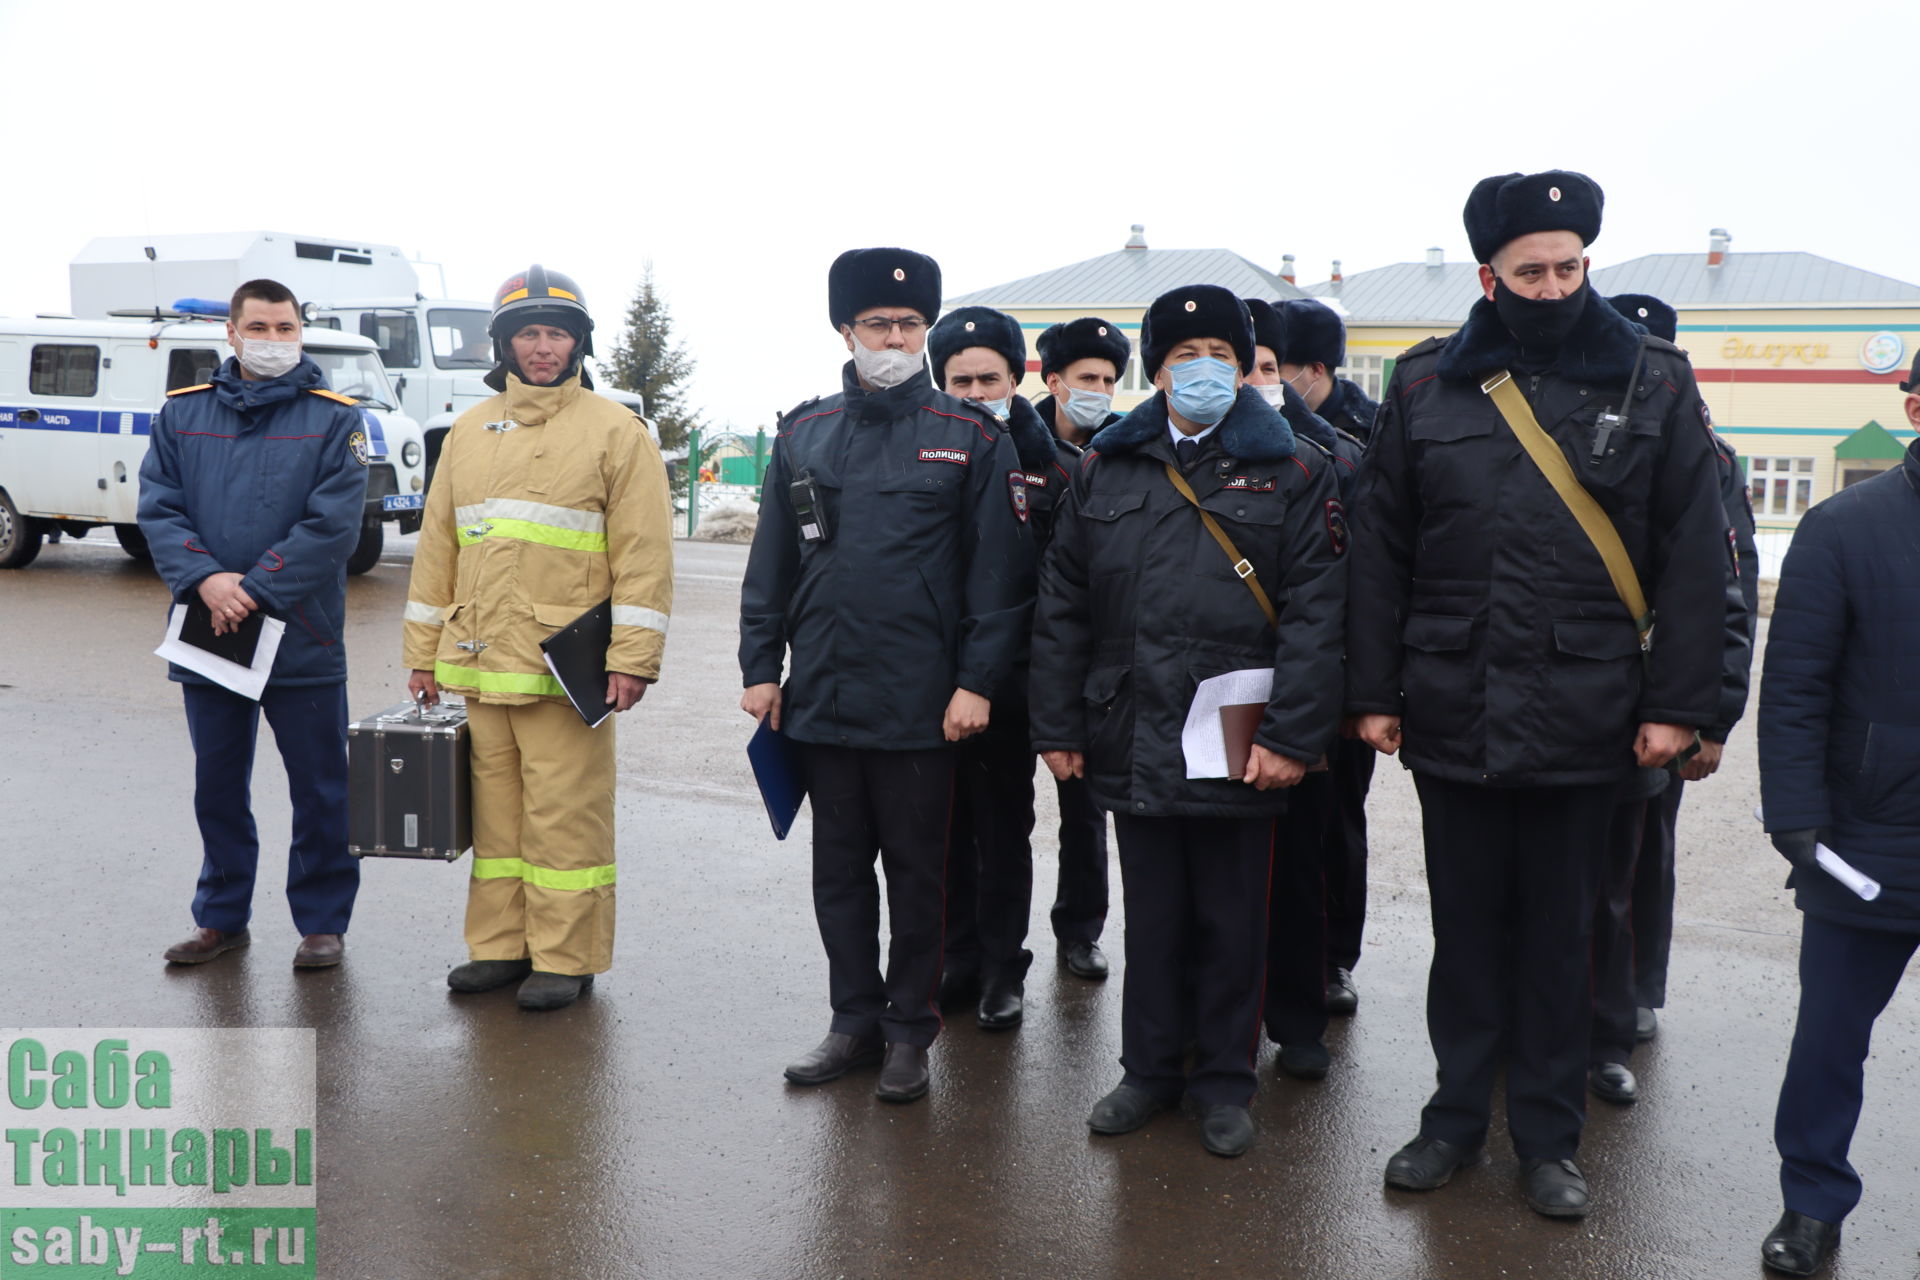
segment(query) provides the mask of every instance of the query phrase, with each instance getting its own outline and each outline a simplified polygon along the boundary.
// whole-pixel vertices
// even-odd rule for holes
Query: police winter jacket
[[[1082,453],[1080,448],[1057,437],[1028,400],[1016,394],[1013,398],[1005,425],[1025,475],[1029,512],[1029,524],[1032,529],[1036,558],[1042,554],[1051,536],[1057,508]]]
[[[1349,499],[1364,446],[1358,438],[1338,429],[1311,408],[1297,390],[1289,384],[1283,383],[1283,403],[1279,410],[1298,440],[1304,440],[1318,448],[1331,465],[1342,500]]]
[[[1379,408],[1378,403],[1370,399],[1355,382],[1344,378],[1335,378],[1333,387],[1316,412],[1336,429],[1352,435],[1363,445],[1370,439]]]
[[[1402,715],[1405,765],[1456,780],[1504,786],[1570,785],[1618,781],[1634,770],[1633,742],[1642,721],[1708,727],[1718,714],[1727,570],[1726,537],[1714,451],[1690,366],[1678,347],[1639,334],[1595,298],[1548,367],[1530,374],[1491,301],[1477,303],[1459,334],[1419,344],[1400,359],[1355,485],[1347,712]],[[1659,621],[1644,665],[1634,626],[1591,543],[1482,389],[1483,378],[1509,368],[1543,429],[1553,437],[1619,533]],[[1629,428],[1598,436],[1598,415],[1621,408],[1642,341],[1647,355],[1633,392]]]
[[[924,369],[904,384],[876,392],[863,389],[849,361],[840,393],[805,403],[786,415],[774,443],[742,593],[739,656],[744,686],[780,681],[787,650],[793,661],[782,702],[782,731],[797,741],[865,749],[908,750],[942,747],[945,711],[957,687],[993,700],[1002,690],[1023,646],[1031,615],[1034,570],[1030,492],[1014,445],[992,413],[936,390]],[[789,485],[811,476],[825,517],[825,539],[804,541],[790,496]]]
[[[1333,476],[1324,455],[1298,449],[1287,423],[1251,388],[1243,388],[1226,418],[1201,444],[1187,482],[1253,568],[1280,615],[1278,634],[1191,504],[1171,485],[1164,466],[1174,460],[1164,394],[1158,394],[1094,438],[1074,478],[1043,564],[1034,634],[1030,698],[1035,750],[1083,750],[1091,790],[1102,808],[1137,816],[1259,816],[1285,810],[1287,794],[1220,779],[1188,780],[1180,739],[1196,686],[1207,677],[1254,667],[1274,668],[1273,695],[1255,738],[1264,747],[1296,759],[1315,762],[1332,740],[1339,714],[1346,530]]]
[[[365,502],[367,442],[361,414],[353,400],[330,391],[319,366],[305,356],[291,372],[274,380],[248,381],[230,356],[206,384],[174,391],[152,425],[150,444],[141,468],[138,520],[158,570],[176,599],[186,599],[203,580],[217,572],[239,572],[243,591],[287,626],[268,682],[278,686],[335,684],[345,681],[345,566],[359,536]],[[184,683],[209,683],[196,674],[172,666],[169,678]]]
[[[658,679],[672,604],[671,507],[664,465],[647,429],[628,408],[585,389],[577,373],[552,386],[532,386],[509,374],[505,391],[464,412],[447,436],[428,495],[406,602],[403,655],[407,667],[432,671],[438,683],[485,703],[515,704],[566,696],[544,661],[539,642],[611,596],[613,627],[607,669],[650,680]]]
[[[1724,744],[1746,710],[1757,620],[1759,564],[1749,492],[1734,447],[1716,432],[1712,436],[1720,476],[1722,506],[1727,526],[1729,588],[1727,592],[1719,708],[1712,724],[1701,727],[1702,737]]]
[[[1920,678],[1916,678],[1914,639],[1920,632],[1920,443],[1914,443],[1900,467],[1843,490],[1814,507],[1800,521],[1784,563],[1771,621],[1760,690],[1759,759],[1766,830],[1822,829],[1828,846],[1884,887],[1880,898],[1865,903],[1821,870],[1792,872],[1799,908],[1813,915],[1858,927],[1920,931]]]

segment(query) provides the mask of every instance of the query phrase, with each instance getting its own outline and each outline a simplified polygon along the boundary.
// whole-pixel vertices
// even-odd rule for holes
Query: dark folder
[[[1254,737],[1267,709],[1267,702],[1221,705],[1219,712],[1228,765],[1228,779],[1238,781],[1244,779],[1250,758]]]
[[[763,718],[748,743],[747,753],[776,838],[783,840],[787,837],[806,792],[797,749],[794,743],[770,727],[769,718]]]
[[[541,645],[548,667],[588,726],[593,728],[613,712],[613,704],[606,702],[608,681],[607,656],[611,641],[611,602],[610,598],[541,641]]]
[[[214,633],[211,610],[196,593],[185,600],[186,610],[180,633],[180,641],[245,668],[252,666],[266,616],[263,611],[257,609],[249,613],[236,629],[220,636]]]

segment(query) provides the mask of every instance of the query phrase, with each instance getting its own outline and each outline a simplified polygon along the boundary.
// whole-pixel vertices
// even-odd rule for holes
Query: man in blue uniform
[[[1096,437],[1075,475],[1044,562],[1033,637],[1031,700],[1035,743],[1055,778],[1085,777],[1101,806],[1114,813],[1127,909],[1120,1084],[1091,1109],[1088,1128],[1105,1135],[1127,1134],[1189,1095],[1201,1113],[1201,1144],[1217,1156],[1239,1157],[1256,1138],[1251,1116],[1276,816],[1336,730],[1347,532],[1334,478],[1324,458],[1298,448],[1286,421],[1243,381],[1255,358],[1252,322],[1244,302],[1218,286],[1193,285],[1166,292],[1149,307],[1142,337],[1143,364],[1159,393]],[[1242,763],[1187,758],[1187,727],[1200,680],[1231,673],[1261,689]],[[1199,718],[1227,738],[1218,709]]]
[[[234,633],[254,612],[265,611],[287,626],[259,703],[174,665],[169,677],[182,685],[196,764],[195,808],[205,850],[190,935],[164,953],[170,963],[199,964],[250,941],[248,926],[259,848],[249,797],[259,713],[264,710],[287,770],[294,814],[286,895],[302,939],[293,960],[300,968],[338,965],[359,879],[358,863],[347,853],[347,784],[344,622],[346,561],[357,543],[365,499],[368,442],[355,401],[328,390],[323,371],[300,351],[301,315],[293,293],[274,280],[252,280],[240,286],[231,300],[227,333],[235,352],[206,384],[176,390],[155,422],[142,470],[138,517],[158,571],[177,600],[205,605],[215,634]]]
[[[1110,966],[1099,944],[1109,905],[1107,815],[1095,804],[1085,778],[1068,777],[1055,782],[1060,817],[1057,886],[1050,919],[1061,963],[1075,976],[1091,981],[1104,981]],[[1041,375],[1050,393],[1034,406],[1042,421],[1063,440],[1083,448],[1097,431],[1120,420],[1111,410],[1113,394],[1130,361],[1133,346],[1120,326],[1095,315],[1051,325],[1036,340]]]
[[[828,961],[832,1024],[823,1042],[785,1070],[789,1082],[811,1086],[881,1061],[877,1096],[890,1102],[913,1102],[928,1090],[927,1052],[942,1026],[936,1002],[942,960],[943,896],[956,743],[987,728],[1010,678],[1031,616],[1033,568],[1028,488],[1013,445],[991,413],[933,388],[924,357],[928,326],[940,307],[940,272],[934,260],[907,250],[875,247],[842,254],[829,271],[829,316],[852,352],[837,394],[805,403],[785,416],[774,444],[741,598],[742,709],[798,743],[814,821],[813,900]],[[886,974],[879,968],[877,852],[887,876],[890,941]]]
[[[1403,751],[1421,800],[1434,939],[1426,1018],[1439,1070],[1416,1137],[1387,1161],[1388,1186],[1431,1192],[1481,1156],[1491,1119],[1492,1092],[1504,1066],[1508,1125],[1529,1206],[1548,1217],[1584,1216],[1592,1199],[1576,1157],[1584,1121],[1591,1020],[1589,944],[1612,810],[1634,767],[1664,766],[1715,719],[1724,618],[1725,534],[1711,442],[1701,428],[1701,401],[1684,351],[1638,332],[1590,289],[1585,248],[1600,232],[1602,193],[1584,174],[1555,171],[1493,176],[1475,186],[1463,214],[1485,294],[1456,335],[1415,346],[1399,360],[1355,486],[1347,709],[1361,737],[1384,754]]]
[[[1019,1025],[1024,1013],[1024,978],[1033,955],[1024,945],[1031,908],[1035,756],[1030,746],[1026,689],[1028,662],[1023,643],[1013,675],[986,730],[960,744],[947,884],[947,948],[940,1002],[944,1011],[977,1001],[977,1023],[985,1030],[1004,1030]],[[1026,367],[1026,342],[1018,321],[1003,312],[978,306],[956,309],[932,327],[928,340],[935,382],[943,390],[993,412],[1013,441],[1024,476],[1030,525],[1037,554],[1050,535],[1055,509],[1081,451],[1055,435],[1017,388]]]

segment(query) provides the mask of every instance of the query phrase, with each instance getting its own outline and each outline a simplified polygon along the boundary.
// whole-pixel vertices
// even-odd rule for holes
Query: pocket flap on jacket
[[[1631,624],[1623,621],[1593,620],[1558,620],[1553,623],[1554,646],[1560,651],[1574,656],[1597,660],[1610,660],[1637,655],[1640,651],[1639,636]]]
[[[1118,691],[1120,685],[1130,670],[1130,666],[1098,667],[1089,672],[1083,686],[1083,697],[1089,702],[1102,703],[1110,702]]]
[[[1493,432],[1496,411],[1490,407],[1486,413],[1435,412],[1414,414],[1408,424],[1409,439],[1443,442],[1486,436]]]
[[[1466,649],[1470,643],[1473,619],[1469,617],[1413,613],[1409,615],[1403,629],[1403,643],[1409,647],[1428,652],[1446,652]]]
[[[560,628],[569,625],[587,612],[588,608],[572,605],[534,603],[531,607],[536,621],[545,626]]]
[[[1146,495],[1145,491],[1090,493],[1081,512],[1090,520],[1111,521],[1139,508],[1145,503]]]

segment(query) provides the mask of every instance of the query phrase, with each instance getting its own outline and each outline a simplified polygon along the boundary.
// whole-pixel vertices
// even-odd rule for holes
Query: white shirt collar
[[[1218,428],[1219,422],[1211,425],[1192,435],[1186,435],[1175,425],[1169,415],[1167,424],[1170,437],[1172,442],[1176,447],[1181,440],[1191,439],[1197,443],[1204,440]]]

